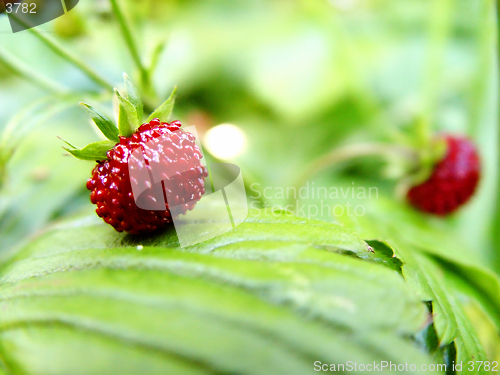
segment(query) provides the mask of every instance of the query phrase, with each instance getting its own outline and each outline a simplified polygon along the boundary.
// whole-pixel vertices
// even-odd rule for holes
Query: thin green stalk
[[[61,0],[61,3],[65,14],[68,12],[65,1],[63,0]]]
[[[10,69],[23,78],[32,83],[43,89],[56,94],[62,94],[68,91],[56,82],[47,77],[44,76],[32,68],[27,66],[24,62],[16,58],[6,51],[0,48],[0,62],[7,66]]]
[[[337,148],[317,159],[307,166],[299,176],[295,185],[296,190],[306,185],[308,180],[321,172],[341,163],[364,156],[385,156],[402,158],[417,166],[419,163],[419,156],[418,152],[408,147],[391,144],[381,143],[361,143],[357,144],[352,144]]]
[[[480,128],[480,124],[484,121],[485,103],[488,103],[487,97],[490,93],[489,88],[491,84],[491,74],[496,53],[494,47],[496,38],[495,33],[496,24],[495,20],[495,16],[492,12],[492,4],[490,1],[482,0],[480,10],[481,23],[476,35],[478,42],[478,47],[477,51],[478,59],[478,68],[472,83],[472,89],[469,95],[469,111],[470,115],[467,130],[468,134],[472,137],[476,137]]]
[[[423,84],[422,96],[423,110],[423,118],[416,124],[418,136],[423,147],[427,147],[430,143],[432,138],[432,125],[435,119],[435,115],[439,98],[440,89],[442,85],[440,78],[444,66],[443,62],[445,55],[446,43],[450,33],[452,25],[453,3],[451,0],[436,0],[432,2],[430,32],[430,43],[427,57],[425,74]]]
[[[500,247],[500,152],[497,156],[497,183],[496,212],[492,230],[493,244],[493,248],[495,251],[495,260],[494,258],[496,272],[500,273],[500,255],[499,251]],[[500,0],[496,0],[497,26],[497,42],[496,46],[497,54],[497,70],[498,68],[497,81],[500,76]],[[497,150],[500,150],[500,135],[497,123],[497,143],[498,145]],[[498,110],[498,120],[500,124],[500,103],[498,103],[497,112]],[[500,99],[500,94],[499,92],[498,96]]]
[[[18,22],[22,25],[26,27],[28,31],[36,37],[54,52],[61,57],[73,65],[84,73],[88,77],[97,84],[103,88],[109,90],[113,90],[113,85],[105,79],[103,78],[89,66],[78,57],[67,51],[61,46],[50,38],[49,38],[38,31],[36,27],[31,26],[14,15],[10,13],[10,17],[12,17]]]
[[[122,8],[118,0],[110,0],[112,7],[114,13],[118,21],[123,37],[131,55],[139,71],[144,82],[149,82],[149,74],[142,61],[135,40],[134,40],[132,31],[129,23],[126,19]]]
[[[343,18],[342,14],[336,13],[334,18],[324,12],[325,18],[323,20],[325,27],[333,27],[334,31],[333,37],[335,42],[343,52],[340,61],[341,66],[345,76],[349,83],[349,90],[352,90],[352,95],[357,98],[361,111],[367,114],[370,119],[371,126],[376,130],[380,139],[388,139],[395,143],[406,144],[410,144],[412,140],[402,134],[397,125],[380,102],[380,99],[373,90],[373,86],[365,77],[363,65],[363,57],[355,47],[356,43],[355,39],[342,22]]]

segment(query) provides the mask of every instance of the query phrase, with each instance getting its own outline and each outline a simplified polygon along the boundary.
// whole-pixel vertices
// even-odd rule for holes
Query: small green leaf
[[[150,121],[155,118],[166,121],[170,116],[173,110],[173,109],[175,102],[175,96],[177,89],[175,86],[169,98],[158,108],[149,116],[148,121]]]
[[[56,137],[65,143],[70,147],[73,149],[77,149],[77,147],[72,144],[61,137],[59,136]]]
[[[93,107],[88,104],[84,103],[79,103],[84,106],[94,122],[104,135],[110,140],[115,141],[119,141],[119,136],[118,129],[112,120],[106,116],[96,111]]]
[[[128,100],[136,109],[139,122],[142,122],[143,116],[143,103],[139,93],[137,89],[130,79],[126,73],[124,73],[124,78],[126,86],[127,92],[127,98]]]
[[[138,116],[136,107],[128,100],[121,95],[117,89],[115,89],[115,93],[119,101],[119,110],[118,127],[119,131],[122,136],[127,137],[131,136],[134,132],[139,126]]]
[[[62,147],[67,151],[74,156],[79,159],[86,160],[103,160],[107,159],[107,152],[117,143],[113,141],[101,141],[99,142],[92,143],[81,149],[70,149]]]

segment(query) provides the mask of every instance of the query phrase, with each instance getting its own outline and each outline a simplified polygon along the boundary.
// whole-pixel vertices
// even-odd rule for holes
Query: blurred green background
[[[246,147],[229,159],[242,167],[248,186],[261,187],[294,186],[299,175],[310,162],[340,145],[364,141],[394,141],[396,135],[410,128],[418,121],[428,121],[434,130],[468,134],[478,143],[483,160],[483,179],[477,195],[460,213],[446,220],[425,219],[440,230],[454,233],[468,253],[480,263],[489,266],[500,265],[492,236],[496,208],[497,154],[495,43],[495,5],[490,1],[411,0],[249,1],[152,1],[125,1],[127,16],[132,23],[140,54],[145,64],[158,59],[152,82],[158,94],[149,96],[150,103],[155,104],[166,97],[175,84],[179,87],[174,117],[189,125],[196,125],[201,133],[220,123],[231,123],[243,130]],[[0,197],[0,247],[5,250],[42,227],[48,221],[72,211],[90,208],[84,185],[93,163],[79,162],[62,156],[60,136],[81,146],[98,138],[77,102],[85,100],[110,111],[110,94],[98,87],[77,69],[55,54],[29,31],[11,34],[7,16],[0,18],[0,50],[16,58],[28,69],[51,79],[69,93],[56,95],[34,84],[0,63],[0,128],[14,121],[15,137],[5,137],[7,144],[20,146],[10,162]],[[37,29],[79,57],[116,86],[120,86],[122,71],[133,75],[136,70],[107,1],[82,0],[77,7],[66,15]],[[314,177],[315,186],[370,186],[379,188],[379,198],[360,202],[369,210],[389,217],[394,204],[394,184],[384,176],[381,163],[370,158],[327,170]],[[278,194],[266,200],[270,206],[287,204]],[[340,197],[327,204],[345,204],[347,200]],[[164,49],[154,58],[155,51],[163,41]],[[330,213],[319,218],[336,221]],[[250,189],[249,196],[259,195]]]
[[[126,72],[140,85],[150,108],[160,104],[177,84],[178,94],[173,117],[188,125],[197,125],[208,161],[225,160],[241,166],[252,208],[305,207],[302,215],[331,222],[365,219],[377,224],[380,236],[404,237],[406,241],[461,262],[500,271],[498,183],[498,84],[496,54],[496,19],[493,1],[445,0],[259,0],[122,0],[143,65],[151,70],[151,82],[144,81],[124,41],[108,0],[81,0],[78,6],[66,15],[35,30],[12,34],[6,15],[0,15],[0,153],[0,257],[34,238],[48,223],[71,214],[94,211],[84,184],[94,164],[66,156],[57,135],[81,147],[100,138],[78,102],[86,101],[112,115],[112,91],[100,86],[40,41],[40,35],[54,41],[116,87],[123,88],[122,73]],[[435,130],[469,135],[477,143],[483,164],[483,175],[477,194],[461,211],[445,219],[423,215],[410,208],[395,193],[397,183],[381,158],[361,158],[326,169],[310,177],[307,186],[345,189],[354,187],[377,188],[378,195],[369,198],[354,196],[291,198],[282,195],[280,188],[300,187],[300,178],[317,159],[339,147],[365,142],[396,142],[423,121]],[[473,304],[465,304],[489,355],[498,353],[498,336],[491,333],[491,324]],[[308,209],[324,205],[361,205],[366,216],[349,218],[326,211]],[[241,131],[232,137],[226,126],[217,135],[236,148],[224,156],[224,147],[212,143],[209,130],[226,123]]]

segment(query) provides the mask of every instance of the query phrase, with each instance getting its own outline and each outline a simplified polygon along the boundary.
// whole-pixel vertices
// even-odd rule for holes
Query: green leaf
[[[430,254],[435,261],[439,263],[442,268],[446,273],[448,280],[453,282],[454,287],[477,300],[480,305],[489,313],[489,315],[496,325],[498,331],[500,332],[500,279],[498,275],[490,270],[483,267],[463,263],[444,256],[438,256],[434,254]]]
[[[94,122],[108,140],[119,142],[119,134],[118,129],[112,120],[107,117],[107,116],[96,111],[93,107],[88,104],[84,103],[80,103],[87,111]]]
[[[444,277],[446,268],[440,267],[432,258],[436,257],[435,251],[426,251],[421,248],[428,249],[427,243],[430,232],[425,236],[419,236],[422,240],[420,246],[416,245],[417,241],[412,236],[412,220],[405,220],[403,225],[401,220],[390,220],[386,217],[376,218],[368,215],[364,217],[343,217],[342,220],[347,226],[360,232],[365,236],[372,237],[378,233],[381,238],[386,238],[404,265],[402,269],[406,280],[420,296],[424,300],[432,301],[434,324],[441,346],[447,345],[454,342],[457,350],[457,363],[461,361],[465,364],[469,360],[487,360],[485,353],[473,328],[471,323],[466,316],[460,303],[456,290],[450,282],[450,277]],[[496,285],[490,285],[488,296],[496,290]],[[486,283],[488,279],[482,281],[476,280],[475,283]],[[492,308],[496,302],[490,302],[488,307]],[[419,226],[414,226],[413,231],[417,231]],[[497,300],[499,296],[493,296],[493,301]],[[401,227],[409,228],[401,232]],[[484,290],[486,285],[481,285]]]
[[[130,101],[126,99],[121,95],[117,89],[115,89],[115,93],[118,99],[119,103],[119,107],[118,126],[120,135],[127,137],[131,136],[139,126],[139,123],[137,109]]]
[[[55,219],[65,212],[70,212],[82,204],[87,207],[89,194],[84,187],[84,181],[88,178],[90,170],[88,164],[77,161],[70,157],[64,157],[61,148],[61,142],[55,135],[62,134],[71,139],[79,139],[84,145],[95,137],[87,126],[67,128],[67,122],[63,119],[54,119],[45,122],[45,126],[35,127],[25,134],[15,153],[7,165],[7,175],[6,184],[0,188],[0,257],[7,252],[13,246],[17,247],[22,241],[26,241],[35,232],[40,230],[50,221]],[[79,109],[73,108],[73,115],[78,116]]]
[[[175,86],[171,94],[167,100],[149,116],[148,121],[150,121],[155,118],[157,118],[161,120],[162,121],[167,121],[171,115],[174,107],[175,101],[175,96],[177,89]]]
[[[88,145],[82,149],[71,149],[62,147],[72,155],[77,158],[83,160],[87,160],[98,161],[107,159],[107,152],[117,143],[112,141],[101,141],[93,143]]]
[[[472,326],[465,314],[457,296],[449,285],[449,280],[445,279],[442,270],[428,257],[412,248],[401,245],[396,248],[399,255],[405,263],[404,272],[405,277],[417,279],[417,283],[413,282],[417,289],[426,294],[428,294],[433,302],[434,312],[433,310],[434,323],[441,345],[447,345],[455,341],[457,353],[457,363],[461,361],[465,363],[472,360],[483,361],[487,361],[486,355]],[[465,373],[481,374],[481,371],[468,372],[464,369]]]
[[[127,93],[127,98],[130,103],[136,108],[137,114],[138,119],[139,123],[142,123],[143,117],[143,103],[139,93],[137,89],[133,83],[131,81],[127,74],[124,73],[124,80],[126,85]]]
[[[450,326],[457,331],[453,335],[449,340],[442,339],[441,344],[447,344],[453,340],[457,349],[457,363],[461,361],[465,364],[470,361],[486,361],[488,360],[475,331],[458,301],[456,297],[449,288],[438,266],[428,258],[420,254],[416,254],[416,258],[419,263],[422,272],[426,278],[430,287],[435,295],[435,307],[440,309],[439,315],[435,319],[442,318],[435,322],[438,333],[444,329],[450,332]],[[475,371],[471,371],[463,370],[469,374],[481,374],[485,371],[477,371],[477,367]],[[442,327],[446,324],[446,328]]]
[[[474,328],[480,338],[480,341],[485,349],[487,356],[490,361],[495,361],[500,362],[500,335],[495,334],[497,331],[495,324],[476,300],[470,299],[465,303],[464,309],[471,322],[474,326]]]
[[[78,148],[66,140],[59,136],[57,138],[59,139],[67,145],[72,149],[76,149]]]
[[[403,264],[399,258],[396,255],[393,249],[386,243],[374,240],[367,240],[366,242],[374,249],[372,253],[361,256],[361,254],[357,254],[360,258],[368,260],[377,263],[382,264],[391,269],[397,272],[402,275],[402,270]]]
[[[437,363],[446,364],[447,368],[451,370],[448,373],[455,373],[451,371],[456,360],[456,350],[455,343],[453,342],[447,345],[440,346],[439,340],[433,323],[429,323],[429,324],[416,335],[415,334],[415,339],[419,345],[421,345],[422,349],[431,354]],[[431,309],[432,309],[432,303],[428,302]]]
[[[56,224],[0,264],[0,355],[12,368],[24,373],[76,373],[109,373],[109,363],[118,366],[120,373],[163,373],[189,373],[302,374],[311,372],[315,361],[330,363],[389,361],[396,363],[430,364],[434,362],[403,336],[417,332],[428,318],[425,307],[397,273],[384,266],[339,254],[346,251],[356,254],[369,253],[367,244],[351,231],[336,225],[307,220],[283,214],[274,216],[260,212],[225,234],[181,251],[173,227],[153,236],[134,236],[118,233],[94,215],[80,217]],[[80,354],[88,345],[93,361],[85,361]],[[124,357],[118,365],[113,359]]]

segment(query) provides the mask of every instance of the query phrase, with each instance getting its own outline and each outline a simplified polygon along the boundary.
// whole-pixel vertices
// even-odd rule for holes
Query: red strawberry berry
[[[175,100],[176,87],[167,100],[149,115],[148,122],[141,125],[144,114],[144,104],[137,89],[126,74],[124,74],[126,90],[123,95],[115,88],[115,94],[118,105],[118,120],[117,124],[88,104],[82,103],[96,125],[108,140],[92,143],[80,149],[63,140],[68,147],[62,147],[77,159],[98,161],[86,186],[91,192],[91,202],[97,205],[96,213],[119,232],[125,231],[134,234],[150,233],[170,223],[178,216],[192,210],[205,192],[204,178],[208,175],[205,167],[201,164],[202,154],[196,143],[195,135],[180,129],[182,123],[175,121],[170,123],[160,122],[159,118],[167,118],[171,115]]]
[[[125,231],[134,234],[150,233],[172,222],[172,215],[169,205],[178,207],[174,216],[185,213],[193,208],[204,193],[204,179],[207,175],[206,168],[199,162],[203,155],[195,143],[195,136],[180,129],[181,125],[179,121],[167,123],[154,119],[148,123],[143,124],[129,137],[120,136],[117,144],[107,152],[108,160],[99,161],[86,185],[91,192],[91,202],[97,205],[96,213],[107,223],[111,225],[119,232]],[[132,175],[132,183],[141,184],[148,184],[146,191],[134,200],[129,169],[129,159],[136,148],[141,148],[146,162],[139,165],[162,177],[162,182],[152,186],[150,181],[136,181]],[[139,208],[135,203],[139,201],[163,205],[160,210],[147,210]],[[164,190],[168,196],[167,200],[158,201],[158,189]]]
[[[469,139],[462,137],[447,135],[442,136],[447,144],[447,151],[445,157],[435,165],[431,175],[426,181],[411,188],[406,195],[411,204],[422,211],[442,216],[447,215],[455,211],[469,200],[474,193],[478,184],[480,177],[480,159],[476,147]]]

